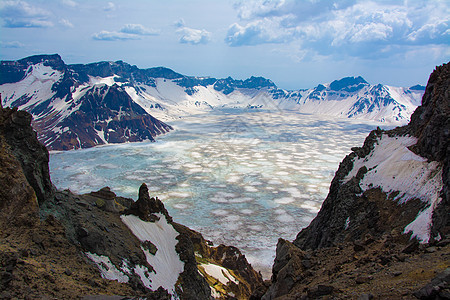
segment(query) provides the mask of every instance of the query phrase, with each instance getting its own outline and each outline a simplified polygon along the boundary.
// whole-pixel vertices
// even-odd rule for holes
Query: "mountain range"
[[[450,213],[449,208],[450,158],[450,64],[443,64],[431,74],[420,106],[415,110],[408,125],[389,130],[374,129],[361,147],[354,147],[341,163],[331,183],[329,192],[319,212],[310,225],[301,230],[292,242],[280,238],[277,245],[271,280],[263,282],[261,277],[251,266],[236,247],[221,245],[214,247],[201,234],[173,221],[161,201],[150,197],[145,183],[140,186],[137,201],[117,196],[108,187],[83,195],[76,195],[67,190],[58,192],[51,182],[48,169],[49,155],[47,149],[38,141],[31,125],[32,117],[27,111],[0,107],[0,299],[78,298],[89,299],[380,299],[450,299]],[[23,75],[10,72],[11,77]]]
[[[280,89],[270,80],[262,77],[251,77],[245,80],[235,80],[230,77],[223,79],[204,77],[185,76],[163,67],[140,69],[122,61],[67,65],[58,54],[33,56],[15,61],[1,61],[0,66],[0,91],[3,107],[17,107],[31,113],[33,117],[33,126],[38,133],[38,138],[51,150],[63,150],[85,148],[110,143],[118,143],[149,140],[153,141],[155,136],[172,130],[171,126],[165,123],[178,118],[223,108],[296,110],[301,113],[316,114],[323,114],[335,117],[368,119],[397,125],[406,124],[415,108],[420,104],[420,100],[424,92],[424,87],[419,85],[408,88],[387,86],[381,84],[371,85],[361,77],[348,77],[325,84],[320,84],[315,88],[292,91]]]

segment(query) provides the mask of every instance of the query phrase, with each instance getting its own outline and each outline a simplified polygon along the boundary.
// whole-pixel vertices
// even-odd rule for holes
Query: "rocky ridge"
[[[261,275],[254,270],[237,248],[221,245],[214,247],[198,233],[182,225],[173,222],[160,200],[150,197],[145,183],[141,186],[137,201],[116,196],[109,188],[83,195],[76,195],[68,191],[57,191],[53,186],[48,175],[48,154],[46,148],[37,142],[36,134],[30,127],[31,117],[28,113],[8,108],[0,108],[0,186],[0,262],[2,269],[0,276],[0,298],[14,298],[31,299],[51,297],[66,299],[89,297],[97,295],[131,297],[144,297],[148,299],[169,299],[176,297],[183,299],[210,299],[212,294],[219,298],[226,299],[232,296],[247,299],[254,289],[262,284]],[[181,266],[176,276],[172,287],[166,287],[159,277],[166,265]],[[222,277],[210,271],[210,266],[222,270]],[[159,232],[157,228],[162,228],[162,241],[153,235]],[[142,237],[141,230],[149,230],[150,238]],[[163,270],[157,257],[170,257],[163,261]],[[171,233],[175,240],[167,237]]]
[[[449,140],[450,92],[450,63],[436,68],[431,75],[420,107],[414,112],[409,125],[387,131],[377,129],[370,133],[362,147],[352,148],[353,152],[342,161],[331,184],[329,193],[316,217],[309,226],[301,231],[293,242],[279,239],[273,270],[272,284],[262,299],[301,299],[336,298],[383,299],[387,298],[404,299],[448,299],[450,292],[450,280],[448,272],[450,266],[448,182],[450,147]],[[392,158],[399,154],[398,161]]]

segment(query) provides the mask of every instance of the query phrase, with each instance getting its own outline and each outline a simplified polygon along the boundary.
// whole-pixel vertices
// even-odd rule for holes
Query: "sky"
[[[14,60],[37,54],[59,54],[67,64],[122,60],[140,68],[163,66],[185,75],[224,78],[230,76],[236,79],[245,79],[251,76],[261,76],[271,79],[278,87],[291,90],[309,88],[348,76],[361,76],[374,85],[379,83],[397,86],[425,85],[434,67],[450,61],[450,0],[420,1],[402,1],[380,0],[369,1],[351,0],[329,1],[323,0],[114,0],[0,0],[0,60]]]

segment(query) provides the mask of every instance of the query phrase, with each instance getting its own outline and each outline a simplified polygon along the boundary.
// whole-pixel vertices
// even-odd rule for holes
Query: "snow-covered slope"
[[[126,88],[128,94],[148,112],[163,120],[168,120],[186,115],[206,112],[215,108],[258,108],[263,109],[296,110],[303,113],[328,115],[337,117],[366,119],[402,125],[407,123],[411,115],[420,102],[424,89],[420,87],[407,88],[387,86],[380,84],[373,86],[364,81],[361,77],[349,77],[308,90],[288,91],[279,89],[274,85],[264,85],[249,87],[243,84],[230,85],[226,91],[217,89],[218,80],[212,81],[210,77],[208,83],[204,83],[205,79],[191,79],[197,83],[193,86],[183,86],[179,79],[155,79],[155,86],[136,84]],[[336,82],[346,83],[336,87]],[[360,84],[354,85],[361,80]]]
[[[83,65],[66,65],[58,55],[40,55],[26,58],[18,61],[2,61],[0,65],[0,90],[3,106],[17,107],[33,114],[35,127],[41,140],[50,148],[61,149],[84,148],[100,144],[151,139],[155,136],[170,130],[169,126],[156,120],[152,116],[167,121],[194,114],[206,113],[214,109],[227,108],[295,110],[303,113],[328,115],[338,117],[367,119],[400,125],[406,124],[415,108],[419,105],[425,88],[418,86],[407,88],[380,85],[371,85],[360,77],[348,77],[307,90],[289,91],[278,89],[272,81],[261,77],[252,77],[245,80],[235,80],[230,77],[223,79],[184,76],[164,67],[140,69],[120,61],[114,62],[102,62]],[[83,128],[75,129],[80,123],[84,124]]]

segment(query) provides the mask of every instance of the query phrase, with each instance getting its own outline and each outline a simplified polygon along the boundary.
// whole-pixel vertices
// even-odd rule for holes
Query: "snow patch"
[[[230,273],[227,269],[218,265],[212,264],[200,264],[200,265],[205,271],[208,275],[215,278],[221,282],[222,284],[227,285],[230,281],[236,284],[239,284],[239,281],[233,276]]]
[[[148,263],[153,267],[156,273],[150,273],[148,282],[143,282],[146,287],[155,290],[160,286],[167,290],[170,294],[175,295],[175,285],[179,276],[184,271],[184,262],[181,261],[175,247],[178,242],[176,239],[179,234],[167,220],[163,214],[158,213],[156,214],[160,219],[154,223],[150,222],[145,222],[138,217],[133,215],[122,215],[121,218],[125,224],[141,242],[150,241],[155,245],[158,250],[154,256],[148,250],[142,249],[145,255]]]
[[[96,263],[97,266],[101,273],[102,278],[104,278],[110,280],[117,280],[117,281],[122,283],[126,283],[129,281],[129,277],[119,270],[116,267],[110,260],[108,256],[98,255],[94,253],[86,252],[85,254],[87,255],[89,259]],[[123,262],[124,265],[126,265],[126,262]]]

